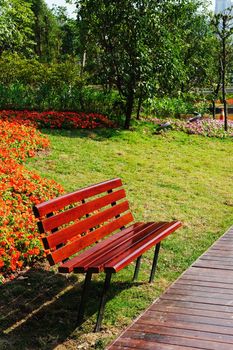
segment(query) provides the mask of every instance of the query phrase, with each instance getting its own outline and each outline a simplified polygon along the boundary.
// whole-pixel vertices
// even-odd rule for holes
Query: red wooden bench
[[[154,258],[149,281],[152,282],[154,278],[161,240],[162,240],[182,225],[179,221],[165,222],[153,222],[145,223],[139,222],[132,224],[133,219],[126,196],[121,180],[117,178],[81,189],[37,205],[33,208],[35,215],[39,220],[38,225],[44,246],[48,252],[47,257],[51,265],[59,264],[59,273],[86,273],[85,281],[83,287],[78,315],[78,324],[82,323],[84,316],[84,308],[87,295],[87,290],[93,273],[105,272],[106,274],[95,330],[99,332],[103,316],[106,299],[106,294],[109,287],[112,274],[117,272],[136,259],[136,265],[133,280],[137,279],[142,254],[152,247],[156,245]],[[111,235],[104,239],[106,235]]]

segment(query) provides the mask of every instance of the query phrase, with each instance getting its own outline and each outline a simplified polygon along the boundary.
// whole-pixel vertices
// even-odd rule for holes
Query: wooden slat
[[[228,256],[221,255],[223,256],[207,255],[209,256],[204,256],[198,260],[203,261],[216,261],[220,262],[221,265],[221,262],[228,262],[232,264],[233,264],[233,257],[232,255]]]
[[[200,313],[204,310],[227,313],[232,313],[233,311],[233,306],[229,305],[229,306],[223,303],[222,305],[213,303],[206,303],[206,299],[199,302],[197,300],[199,299],[193,300],[186,300],[179,298],[171,299],[173,298],[163,298],[163,296],[161,296],[161,300],[168,303],[170,305],[175,306],[179,306],[183,308],[190,308],[194,309],[199,310]]]
[[[191,337],[182,336],[174,332],[174,333],[169,334],[164,333],[158,334],[143,333],[143,330],[139,332],[129,330],[127,334],[127,339],[124,335],[116,344],[127,344],[133,347],[133,348],[145,350],[152,349],[156,349],[156,345],[158,350],[161,343],[167,346],[167,349],[164,345],[164,349],[168,350],[171,345],[175,345],[179,346],[178,350],[182,350],[187,347],[193,349],[193,348],[197,349],[210,350],[232,350],[232,344],[228,344],[224,343],[216,342],[212,340],[200,339],[198,335]]]
[[[190,301],[188,302],[201,303],[215,305],[220,305],[224,306],[226,305],[226,301],[223,299],[218,297],[214,298],[212,298],[208,295],[204,296],[186,295],[179,295],[167,293],[164,293],[161,298],[164,299],[169,300]],[[232,309],[233,312],[233,304],[232,306],[230,302],[229,305]]]
[[[101,249],[97,249],[95,253],[90,254],[87,258],[82,261],[80,261],[79,265],[75,265],[74,272],[85,272],[89,268],[94,272],[98,272],[102,271],[106,261],[108,261],[114,257],[118,256],[126,251],[130,247],[139,242],[147,238],[153,231],[157,230],[165,225],[165,223],[149,223],[138,226],[127,234],[123,231],[121,236],[115,239],[110,242],[110,240],[105,240],[105,245],[103,245]]]
[[[189,309],[189,313],[185,314],[179,313],[179,309],[175,312],[168,312],[164,310],[160,311],[156,310],[149,310],[140,318],[142,321],[147,318],[156,320],[165,324],[172,321],[175,322],[188,322],[195,323],[201,327],[200,323],[201,324],[213,325],[233,328],[233,319],[226,320],[226,319],[219,318],[200,315],[200,313],[197,314],[199,315],[194,315]]]
[[[69,205],[74,203],[91,197],[99,194],[122,186],[122,181],[118,178],[107,181],[98,184],[81,189],[80,190],[63,195],[43,203],[37,205],[33,208],[35,216],[40,218],[51,212],[59,210]]]
[[[214,288],[226,290],[233,290],[233,280],[232,283],[225,283],[219,282],[221,283],[210,281],[212,282],[206,281],[198,281],[200,280],[193,278],[195,279],[186,279],[178,280],[176,284],[176,285],[187,286],[191,286],[189,287],[196,286],[205,286],[210,289]]]
[[[233,265],[230,264],[230,263],[215,261],[211,261],[199,260],[198,262],[193,265],[193,266],[198,267],[204,267],[215,269],[220,269],[226,271],[224,270],[229,270],[233,271]]]
[[[184,275],[183,278],[185,280],[191,280],[207,282],[218,283],[223,283],[232,285],[233,281],[232,277],[231,276],[229,277],[218,275],[220,276],[212,276],[204,275],[202,276],[200,272],[199,277],[197,274],[193,275],[193,274],[188,275]]]
[[[149,312],[151,311],[152,313],[156,312],[167,313],[171,313],[179,315],[188,315],[206,317],[211,318],[211,322],[220,320],[220,323],[223,319],[227,324],[228,321],[232,321],[232,316],[230,312],[226,312],[213,310],[209,310],[204,308],[200,309],[196,309],[192,307],[194,304],[186,302],[172,302],[165,300],[160,300],[160,302],[154,305],[152,305],[148,311]]]
[[[178,317],[169,317],[165,319],[155,318],[157,317],[152,317],[147,314],[141,317],[138,321],[138,325],[143,327],[148,325],[149,327],[153,326],[154,327],[166,327],[178,329],[182,329],[199,332],[200,331],[208,333],[208,332],[218,334],[220,339],[220,335],[229,335],[233,345],[233,328],[228,325],[226,327],[225,323],[220,325],[219,322],[217,325],[212,323],[211,324],[206,320],[208,322],[203,322],[197,321],[197,317],[194,321],[191,317],[185,317],[182,321],[182,317],[176,316]]]
[[[50,231],[55,228],[57,228],[72,221],[74,221],[84,216],[111,204],[112,202],[116,202],[124,198],[125,198],[125,191],[122,189],[112,193],[96,199],[83,204],[52,216],[41,221],[41,227],[40,231],[41,233],[45,232]]]
[[[94,243],[99,240],[124,226],[127,225],[133,221],[133,217],[131,213],[127,213],[110,223],[95,230],[95,231],[84,236],[79,237],[78,239],[57,250],[49,255],[48,258],[51,264],[52,265],[56,264],[62,261]],[[70,272],[67,269],[66,272]]]
[[[127,201],[121,203],[102,212],[100,212],[79,222],[75,223],[56,232],[47,236],[47,237],[43,238],[43,242],[46,249],[50,248],[54,248],[61,243],[65,243],[72,238],[79,235],[88,230],[100,225],[118,215],[129,210],[129,205]]]
[[[232,295],[233,297],[233,290],[232,288],[226,289],[223,286],[219,287],[209,286],[202,286],[193,284],[191,285],[187,284],[189,285],[178,283],[177,283],[170,287],[170,291],[173,291],[174,293],[187,292],[197,291],[203,293],[214,293]]]
[[[175,287],[171,287],[168,292],[164,293],[165,294],[180,295],[185,296],[189,296],[207,297],[211,298],[216,297],[224,299],[228,299],[231,297],[233,297],[233,293],[228,292],[230,293],[224,292],[226,293],[221,293],[218,291],[213,291],[211,288],[211,291],[208,287],[208,293],[207,290],[200,289],[200,287],[197,291],[196,288],[193,287],[189,289]]]
[[[67,273],[73,271],[75,265],[76,266],[77,265],[91,254],[94,253],[100,249],[105,245],[105,240],[100,242],[96,245],[81,253],[70,260],[62,264],[59,268],[59,272],[63,273]],[[143,225],[143,223],[136,223],[115,234],[107,238],[109,242],[111,242],[118,239],[123,234],[127,234],[132,231],[137,227]]]
[[[187,323],[181,327],[179,327],[180,325],[171,324],[166,326],[162,325],[140,323],[137,321],[131,329],[131,331],[136,331],[141,333],[139,334],[148,334],[148,338],[152,339],[154,338],[156,339],[158,333],[164,335],[177,336],[181,336],[181,328],[182,330],[182,334],[183,338],[189,338],[194,339],[198,338],[202,340],[210,341],[219,343],[219,344],[223,343],[227,343],[233,345],[233,337],[231,334],[223,333],[214,332],[214,327],[209,331],[203,330],[203,324],[201,328],[199,324],[192,327]],[[228,327],[229,333],[230,333],[230,327]],[[153,336],[155,333],[155,337]]]
[[[111,260],[110,262],[105,264],[105,271],[109,271],[110,270],[114,272],[116,272],[120,270],[126,266],[131,262],[141,255],[146,251],[155,245],[171,233],[173,232],[180,227],[181,227],[181,223],[177,221],[173,221],[175,222],[167,223],[167,228],[162,228],[158,230],[153,238],[154,239],[146,239],[142,246],[142,244],[137,244],[131,248],[126,250],[121,256]]]
[[[113,345],[110,350],[130,350],[134,349],[151,350],[197,350],[199,349],[195,347],[195,348],[187,346],[188,347],[184,346],[180,347],[179,345],[169,344],[164,344],[160,342],[159,344],[156,344],[152,342],[147,341],[137,340],[132,341],[132,338],[128,344],[128,339],[124,338],[123,340],[122,338],[120,345]]]

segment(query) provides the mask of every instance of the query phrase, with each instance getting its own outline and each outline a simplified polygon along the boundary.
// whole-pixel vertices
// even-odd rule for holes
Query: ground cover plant
[[[40,175],[57,181],[68,191],[118,176],[122,178],[136,221],[165,220],[180,219],[183,223],[183,228],[163,242],[155,282],[152,286],[146,283],[149,276],[150,262],[154,252],[149,252],[143,259],[138,282],[131,283],[134,267],[133,263],[114,277],[107,305],[101,333],[91,334],[96,317],[99,296],[104,278],[94,277],[87,308],[87,320],[80,329],[76,328],[77,306],[80,299],[82,276],[76,275],[68,277],[37,267],[25,274],[23,278],[4,285],[0,304],[1,310],[2,344],[8,349],[103,349],[112,339],[156,298],[173,281],[233,223],[233,206],[232,169],[233,159],[231,138],[207,138],[172,130],[168,133],[154,135],[155,126],[151,123],[140,123],[130,132],[114,129],[96,130],[42,130],[48,136],[52,145],[51,152],[28,160],[26,165],[30,171],[40,170]]]
[[[32,213],[32,205],[56,195],[62,191],[61,187],[53,181],[43,179],[37,174],[26,169],[23,164],[26,158],[34,156],[36,151],[48,148],[49,142],[47,138],[43,136],[33,127],[22,125],[15,122],[11,122],[0,120],[0,194],[1,192],[0,201],[0,284],[7,278],[13,278],[13,274],[18,270],[31,265],[33,261],[44,255],[37,230],[36,222]]]

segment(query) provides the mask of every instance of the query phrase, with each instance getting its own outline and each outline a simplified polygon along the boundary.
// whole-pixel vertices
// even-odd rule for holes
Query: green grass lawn
[[[55,297],[55,301],[38,311],[41,321],[36,314],[26,320],[24,310],[20,310],[24,323],[9,330],[10,322],[4,324],[8,330],[7,341],[18,349],[78,349],[102,349],[127,325],[138,315],[222,234],[233,224],[233,144],[231,139],[213,139],[171,131],[163,135],[153,135],[151,125],[136,126],[134,131],[113,130],[71,131],[43,130],[51,141],[51,149],[49,153],[41,154],[27,162],[27,167],[45,177],[53,179],[63,185],[67,192],[75,189],[116,177],[122,178],[136,221],[169,220],[180,219],[184,227],[163,241],[155,283],[151,285],[147,284],[153,252],[148,252],[143,259],[138,282],[131,283],[134,268],[133,263],[114,277],[109,301],[106,307],[102,333],[91,334],[97,313],[98,294],[102,288],[103,276],[96,276],[87,309],[88,319],[79,330],[74,325],[80,293],[80,283],[73,284],[75,280],[82,281],[82,276],[66,278],[47,271],[37,270],[29,276],[31,295],[27,296],[24,281],[16,282],[15,288],[22,289],[22,295],[26,294],[26,300],[31,308],[37,309],[41,303],[33,304],[32,299],[38,299],[38,288],[43,302]],[[10,287],[5,286],[8,297],[10,299]],[[41,322],[43,327],[39,330]]]

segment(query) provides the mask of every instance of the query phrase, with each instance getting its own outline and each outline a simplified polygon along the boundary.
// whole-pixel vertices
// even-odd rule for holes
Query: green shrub
[[[86,86],[87,82],[87,76],[82,74],[80,70],[80,64],[73,59],[68,59],[66,62],[49,64],[41,63],[34,59],[26,59],[16,54],[2,54],[0,61],[0,109],[14,109],[18,110],[27,109],[45,110],[76,111],[102,113],[112,117],[119,117],[122,113],[122,102],[119,94],[115,91],[110,92],[94,86],[90,87]]]
[[[197,100],[197,96],[188,95],[190,96],[175,97],[165,97],[161,98],[157,97],[151,98],[145,101],[143,107],[144,114],[149,115],[154,115],[158,117],[179,117],[186,114],[191,114],[196,111],[203,113],[207,110],[208,106],[207,102],[204,100]]]

